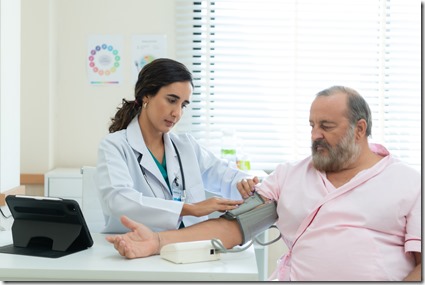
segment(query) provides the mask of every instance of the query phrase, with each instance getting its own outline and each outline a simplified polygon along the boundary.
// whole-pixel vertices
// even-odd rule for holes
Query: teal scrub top
[[[168,186],[168,188],[171,194],[173,194],[172,193],[168,178],[168,174],[166,170],[166,158],[165,154],[164,154],[162,163],[160,163],[150,151],[149,149],[149,151],[153,158],[162,175]],[[179,229],[183,228],[185,227],[183,221],[180,224]]]
[[[152,153],[149,149],[149,151],[155,162],[162,175],[168,186],[168,188],[171,194],[172,194],[171,189],[168,178],[168,174],[166,168],[166,158],[165,153],[163,157],[163,161],[161,164]]]

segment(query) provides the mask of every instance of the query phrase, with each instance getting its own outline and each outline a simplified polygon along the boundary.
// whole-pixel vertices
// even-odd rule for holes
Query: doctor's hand
[[[131,230],[131,231],[121,235],[109,236],[106,237],[106,240],[114,245],[115,249],[119,252],[120,255],[130,259],[150,256],[152,255],[159,254],[160,246],[160,241],[158,233],[152,231],[147,227],[130,219],[126,216],[122,216],[121,219],[122,224]]]
[[[219,197],[213,197],[197,203],[190,204],[186,203],[184,204],[181,212],[181,216],[189,216],[189,215],[198,217],[208,215],[216,211],[223,212],[237,208],[241,204],[243,203],[243,200],[232,200]]]
[[[252,195],[252,194],[254,190],[254,186],[259,183],[259,178],[256,176],[251,179],[243,179],[239,182],[236,185],[238,190],[243,198],[245,199]]]

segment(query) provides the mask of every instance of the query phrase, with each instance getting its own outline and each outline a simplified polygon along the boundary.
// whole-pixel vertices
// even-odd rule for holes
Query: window
[[[218,154],[223,130],[232,130],[236,133],[240,147],[250,157],[252,168],[272,171],[278,163],[300,159],[310,155],[310,129],[308,120],[310,105],[316,93],[333,85],[346,85],[359,91],[369,103],[373,113],[373,124],[371,141],[384,144],[392,153],[419,170],[421,166],[421,5],[420,1],[400,0],[320,0],[238,0],[196,1],[176,0],[177,59],[187,65],[194,75],[195,88],[191,103],[179,125],[178,130],[190,132],[203,144]]]

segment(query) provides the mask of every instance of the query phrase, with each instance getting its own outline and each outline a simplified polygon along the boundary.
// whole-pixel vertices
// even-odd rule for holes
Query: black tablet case
[[[6,197],[6,201],[14,219],[12,227],[13,244],[0,247],[0,253],[5,253],[27,255],[54,258],[63,256],[89,248],[94,244],[78,203],[70,199],[50,199],[46,197],[35,197],[10,195]]]

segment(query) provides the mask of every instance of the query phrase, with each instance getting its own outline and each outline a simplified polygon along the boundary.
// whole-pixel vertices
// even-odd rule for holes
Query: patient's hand
[[[243,198],[245,199],[252,195],[252,193],[254,190],[254,186],[259,183],[259,178],[255,176],[251,179],[243,179],[239,182],[236,185],[238,190]]]
[[[160,246],[160,242],[159,238],[158,233],[152,231],[147,227],[130,219],[126,216],[122,216],[121,219],[122,224],[131,230],[130,232],[121,235],[109,236],[106,237],[106,240],[114,245],[115,249],[123,256],[130,259],[150,256],[152,255],[159,254]]]

